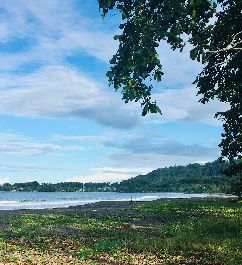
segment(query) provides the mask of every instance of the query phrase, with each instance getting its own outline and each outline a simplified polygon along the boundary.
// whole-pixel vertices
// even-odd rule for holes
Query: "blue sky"
[[[138,103],[123,104],[120,93],[116,93],[108,86],[105,74],[109,67],[109,61],[117,48],[117,43],[112,37],[118,32],[119,18],[118,14],[101,18],[96,0],[81,1],[77,0],[37,0],[33,1],[15,0],[13,6],[12,1],[1,2],[0,17],[0,167],[0,183],[9,182],[20,182],[36,180],[42,182],[78,181],[85,182],[118,181],[148,172],[159,167],[209,161],[216,159],[220,152],[217,146],[219,142],[222,129],[220,122],[213,118],[215,112],[223,110],[224,106],[215,101],[205,105],[198,103],[196,87],[191,83],[201,69],[201,65],[188,59],[188,50],[183,53],[174,52],[164,43],[157,49],[165,71],[165,75],[161,83],[155,85],[154,97],[163,111],[163,115],[150,115],[146,118],[141,117],[141,110]]]

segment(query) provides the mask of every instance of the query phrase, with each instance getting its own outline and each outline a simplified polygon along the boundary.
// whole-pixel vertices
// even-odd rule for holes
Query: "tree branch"
[[[242,44],[242,36],[242,31],[240,32],[239,32],[232,36],[232,41],[224,48],[213,51],[209,51],[206,53],[212,53],[212,54],[224,52],[231,51],[238,51],[238,52],[242,51],[242,47],[237,47]],[[240,34],[241,36],[241,37],[237,38]]]

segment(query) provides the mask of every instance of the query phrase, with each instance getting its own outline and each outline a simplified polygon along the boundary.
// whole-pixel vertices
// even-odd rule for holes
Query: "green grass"
[[[75,214],[26,214],[0,215],[0,262],[8,262],[14,264],[19,260],[24,264],[51,264],[51,258],[58,256],[68,259],[75,259],[75,264],[96,264],[115,261],[119,264],[131,264],[135,262],[141,264],[155,264],[162,262],[169,264],[225,264],[242,265],[242,204],[235,202],[208,202],[204,201],[196,202],[180,201],[176,202],[146,203],[139,205],[134,205],[127,215],[122,210],[117,214],[96,213],[90,212]],[[66,260],[65,265],[70,261]]]

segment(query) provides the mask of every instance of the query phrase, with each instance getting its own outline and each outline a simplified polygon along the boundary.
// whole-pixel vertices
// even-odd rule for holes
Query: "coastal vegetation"
[[[88,192],[103,191],[109,191],[111,190],[110,183],[90,183],[70,182],[63,182],[54,184],[52,183],[43,183],[41,184],[36,181],[32,181],[34,182],[17,183],[13,184],[6,183],[1,186],[0,187],[0,191],[13,191],[34,192],[71,192],[84,191]]]
[[[99,203],[92,205],[66,209],[38,211],[15,211],[10,214],[1,212],[0,217],[0,264],[90,264],[94,265],[103,264],[187,264],[225,265],[242,265],[242,210],[241,203],[234,201],[212,201],[176,200],[172,201],[164,200],[157,202],[142,203],[120,202]]]
[[[110,69],[107,73],[107,77],[111,86],[120,91],[126,104],[131,101],[141,102],[143,116],[149,113],[162,113],[159,107],[152,97],[152,92],[154,88],[154,83],[162,81],[164,73],[162,53],[159,47],[166,42],[172,50],[178,50],[182,52],[190,51],[190,59],[200,62],[204,68],[197,76],[195,80],[191,80],[197,87],[199,97],[198,101],[204,104],[216,100],[227,104],[227,109],[223,111],[218,111],[215,116],[223,122],[223,131],[221,135],[222,140],[219,146],[221,150],[221,158],[229,160],[231,167],[231,172],[241,174],[240,185],[242,185],[242,94],[241,90],[242,78],[242,33],[241,29],[242,19],[242,0],[196,0],[152,1],[138,0],[134,1],[118,0],[98,0],[103,18],[112,12],[120,14],[121,19],[118,34],[113,37],[119,44],[118,49],[110,61]]]
[[[223,174],[224,169],[226,168],[226,164],[221,164],[219,160],[216,161],[208,163],[202,165],[197,163],[184,166],[174,166],[165,168],[161,168],[153,171],[145,175],[142,175],[123,181],[117,185],[117,190],[124,192],[174,192],[201,193],[232,193],[231,185],[235,180],[237,178],[229,178]]]
[[[48,183],[40,184],[36,181],[24,183],[18,183],[12,184],[6,183],[0,186],[0,191],[19,191],[58,192],[74,192],[79,191],[96,192],[100,191],[105,192],[109,191],[126,192],[176,192],[199,193],[234,193],[238,194],[241,190],[241,189],[238,183],[238,178],[234,177],[229,178],[222,173],[226,168],[226,164],[216,160],[216,161],[204,164],[190,164],[186,166],[175,166],[157,169],[145,175],[140,175],[130,179],[122,181],[119,183],[90,183],[70,182],[56,183],[58,184]]]

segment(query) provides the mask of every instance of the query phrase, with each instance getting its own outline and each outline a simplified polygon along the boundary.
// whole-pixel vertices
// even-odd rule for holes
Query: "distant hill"
[[[93,183],[67,182],[54,184],[52,183],[46,183],[40,184],[36,181],[24,183],[18,183],[12,184],[6,183],[0,186],[0,191],[23,191],[52,192],[70,192],[85,191],[94,192],[98,191],[105,192],[109,191],[126,192],[177,192],[200,193],[225,193],[231,192],[231,184],[233,179],[223,175],[222,171],[226,168],[226,164],[221,164],[217,159],[216,161],[208,163],[202,165],[197,163],[184,166],[175,166],[157,169],[145,175],[140,175],[130,179],[117,183]]]
[[[228,177],[223,175],[222,171],[226,168],[226,164],[221,164],[217,159],[216,161],[208,163],[202,165],[197,163],[184,166],[175,166],[157,169],[145,175],[140,175],[130,179],[122,181],[122,182],[116,185],[117,191],[122,192],[178,192],[201,193],[212,192],[210,193],[230,192],[232,179]]]

